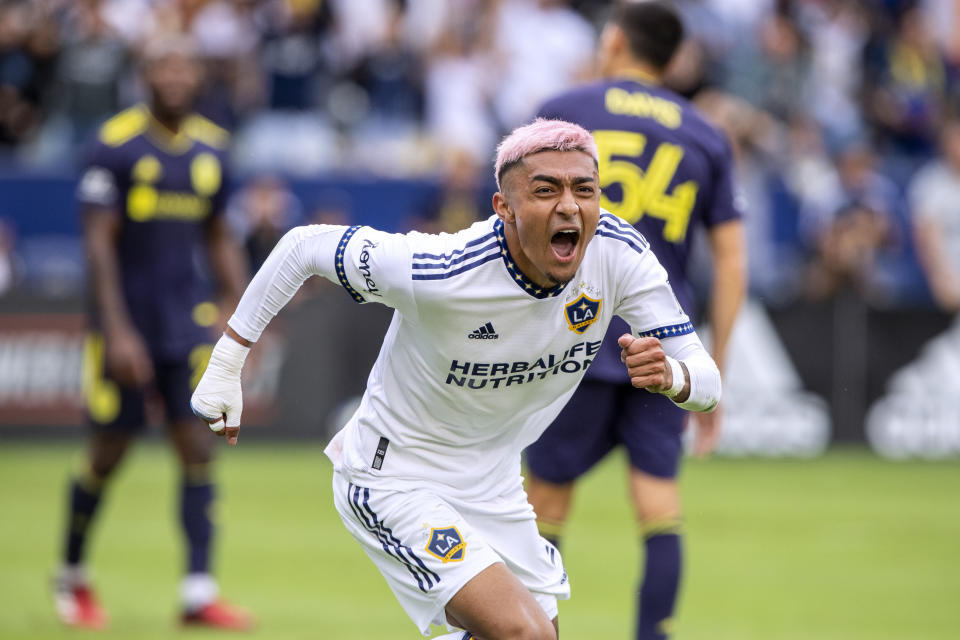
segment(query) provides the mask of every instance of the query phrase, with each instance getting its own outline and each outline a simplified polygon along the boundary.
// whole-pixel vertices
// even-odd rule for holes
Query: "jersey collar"
[[[551,288],[545,288],[535,283],[525,276],[516,265],[516,261],[512,258],[505,239],[503,220],[497,219],[494,225],[494,231],[497,237],[503,262],[511,278],[521,289],[534,298],[540,299],[558,296],[563,291],[567,283],[563,283]]]
[[[148,117],[148,123],[145,133],[150,140],[157,146],[172,155],[180,155],[193,148],[193,141],[186,132],[183,123],[176,133],[172,132],[159,122],[155,117],[147,105],[143,104],[140,108],[144,109]]]
[[[628,80],[650,86],[658,86],[662,84],[660,80],[653,74],[637,69],[626,69],[615,74],[615,79]]]

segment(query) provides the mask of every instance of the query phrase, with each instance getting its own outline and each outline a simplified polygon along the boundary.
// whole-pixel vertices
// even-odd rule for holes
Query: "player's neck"
[[[180,132],[182,123],[184,119],[183,116],[166,113],[161,110],[151,105],[150,112],[155,124],[163,133],[172,136],[177,136]]]
[[[548,278],[537,269],[523,251],[520,242],[515,226],[504,223],[504,236],[510,256],[516,264],[517,269],[529,280],[538,286],[548,289],[555,287],[558,283]]]
[[[634,61],[625,61],[618,64],[612,65],[606,76],[614,78],[623,78],[632,80],[649,85],[658,85],[662,84],[662,73],[658,71],[650,65],[640,62]]]

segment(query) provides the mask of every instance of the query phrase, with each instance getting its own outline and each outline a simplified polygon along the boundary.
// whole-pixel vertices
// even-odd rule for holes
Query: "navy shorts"
[[[88,339],[84,364],[84,390],[87,420],[92,429],[133,433],[143,430],[147,423],[147,399],[157,397],[163,405],[166,424],[196,419],[190,407],[190,397],[206,367],[213,345],[209,344],[196,345],[187,357],[179,360],[154,362],[154,382],[147,388],[138,388],[122,386],[104,369],[102,341],[96,334]]]
[[[526,464],[537,477],[556,484],[571,482],[586,472],[615,447],[622,444],[626,447],[631,465],[641,471],[662,478],[676,478],[682,451],[682,436],[688,413],[661,394],[655,394],[624,384],[585,379],[556,419],[537,441],[526,449]]]

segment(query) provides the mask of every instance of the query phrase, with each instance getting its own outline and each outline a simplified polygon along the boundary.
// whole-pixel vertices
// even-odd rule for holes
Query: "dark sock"
[[[102,485],[100,480],[91,476],[87,478],[77,476],[71,480],[69,490],[70,494],[65,547],[65,561],[67,565],[77,565],[83,562],[88,531],[95,515],[102,495]]]
[[[207,480],[197,483],[184,479],[181,489],[181,520],[186,536],[188,548],[188,573],[208,573],[210,565],[210,548],[213,536],[213,525],[210,513],[214,496],[213,484]]]
[[[638,598],[638,614],[637,640],[665,640],[669,635],[672,617],[678,592],[682,564],[680,536],[675,531],[654,533],[645,537],[645,563],[644,574]]]

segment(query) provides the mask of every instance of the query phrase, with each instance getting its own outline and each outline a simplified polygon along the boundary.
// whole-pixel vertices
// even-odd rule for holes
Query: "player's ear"
[[[623,54],[629,47],[625,34],[621,27],[615,23],[609,22],[605,26],[601,34],[599,50],[599,63],[604,72],[610,71],[605,67],[610,67],[623,56]]]
[[[493,207],[499,218],[506,223],[515,223],[515,216],[505,196],[500,190],[493,195]]]

